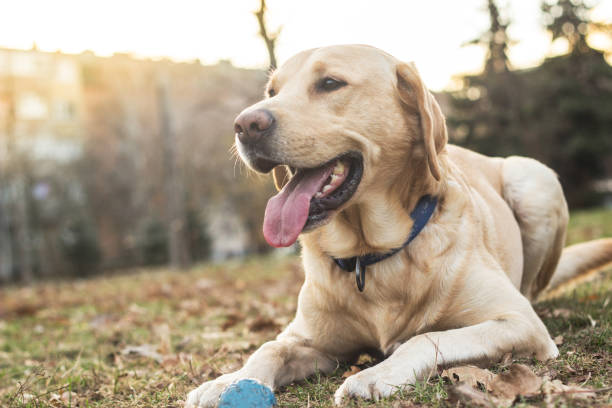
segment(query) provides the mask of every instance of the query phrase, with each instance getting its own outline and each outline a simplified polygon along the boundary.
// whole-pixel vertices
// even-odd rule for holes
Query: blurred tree
[[[5,173],[3,176],[5,184],[6,213],[12,214],[12,223],[14,227],[14,239],[11,246],[13,250],[16,250],[17,256],[10,258],[17,262],[11,266],[17,270],[19,278],[28,284],[33,278],[33,266],[32,235],[30,229],[30,192],[29,177],[30,173],[29,158],[26,152],[20,150],[17,145],[15,131],[17,122],[16,117],[16,98],[17,90],[13,76],[9,75],[6,79],[5,95],[8,107],[5,125],[7,163],[3,165]]]
[[[592,181],[605,176],[604,160],[609,160],[612,153],[612,115],[612,69],[605,59],[603,53],[588,46],[588,36],[595,31],[609,31],[610,25],[589,21],[590,11],[594,6],[583,0],[547,0],[542,2],[544,22],[554,41],[560,38],[567,40],[569,54],[547,59],[539,68],[521,73],[532,96],[532,102],[529,106],[530,121],[536,126],[539,148],[535,149],[538,157],[557,171],[563,184],[570,203],[579,206],[596,205],[598,197],[592,192]]]
[[[160,137],[159,125],[155,65],[145,61],[138,61],[125,56],[119,55],[103,59],[88,56],[83,57],[84,99],[86,116],[84,122],[85,143],[83,157],[79,164],[80,176],[99,238],[104,268],[117,268],[133,266],[138,262],[137,238],[143,220],[151,216],[154,212],[163,213],[164,198],[163,183],[163,160]]]
[[[61,245],[72,275],[81,277],[95,274],[101,256],[96,233],[92,222],[84,217],[81,216],[70,219],[64,227],[61,233],[60,238]]]
[[[230,149],[233,143],[233,119],[240,110],[260,99],[267,76],[262,70],[239,69],[224,61],[212,66],[203,66],[199,63],[141,60],[123,54],[102,58],[86,53],[76,57],[82,69],[83,101],[81,122],[82,138],[82,156],[69,164],[26,160],[33,172],[26,172],[28,209],[33,276],[48,278],[69,274],[82,275],[98,271],[169,262],[168,231],[165,222],[169,198],[178,196],[165,187],[169,161],[164,159],[163,125],[172,130],[171,140],[174,174],[183,184],[179,213],[185,214],[183,248],[194,261],[207,259],[212,248],[211,241],[221,238],[208,233],[211,220],[220,220],[229,215],[240,227],[240,236],[229,232],[222,237],[227,242],[241,242],[230,249],[230,253],[239,254],[267,249],[261,231],[263,208],[272,188],[267,179],[244,177],[240,164],[232,159]],[[16,276],[20,264],[15,215],[14,178],[2,170],[2,204],[10,204],[11,217],[0,207],[0,236],[11,236],[10,248],[3,239],[0,252],[10,252],[12,258],[2,256],[0,267]],[[161,103],[158,84],[160,71],[168,76],[166,104]],[[165,108],[172,118],[166,122],[160,119]],[[231,203],[232,211],[219,212],[227,203]]]
[[[507,51],[511,42],[507,32],[510,22],[503,19],[494,0],[488,0],[486,9],[489,15],[490,27],[477,38],[466,44],[479,44],[487,48],[483,74],[462,77],[462,89],[451,95],[452,114],[448,118],[449,126],[453,131],[453,140],[462,145],[488,155],[507,155],[515,153],[518,148],[517,144],[521,133],[520,125],[522,121],[518,107],[521,96],[520,78],[511,70]]]
[[[489,29],[484,32],[477,38],[466,44],[479,44],[483,46],[487,49],[484,72],[487,74],[506,72],[510,70],[510,62],[507,54],[510,43],[509,37],[507,33],[509,22],[502,18],[497,5],[494,0],[487,0],[487,10],[489,14],[490,24]]]
[[[591,7],[583,0],[546,0],[541,3],[545,26],[552,35],[552,41],[562,38],[567,40],[570,52],[580,54],[587,53],[591,50],[587,42],[587,38],[589,22],[589,14]]]
[[[164,74],[164,79],[158,80],[158,92],[159,114],[164,164],[164,180],[166,195],[166,216],[168,235],[168,250],[170,266],[176,269],[185,269],[191,264],[190,253],[186,240],[186,229],[187,217],[185,203],[185,190],[178,163],[177,151],[178,145],[176,133],[174,127],[168,92],[168,79]]]
[[[193,210],[187,210],[187,221],[186,225],[187,241],[192,258],[196,261],[201,261],[206,260],[210,257],[211,242],[206,222]]]
[[[157,266],[167,264],[169,260],[168,251],[168,243],[167,230],[162,222],[157,218],[152,218],[144,221],[144,225],[140,234],[138,241],[138,247],[141,253],[141,263],[148,266],[157,265]]]
[[[10,217],[8,209],[10,205],[6,180],[6,172],[2,167],[1,169],[3,163],[0,163],[0,282],[7,282],[12,278],[13,270],[13,258],[12,239],[10,231]]]
[[[528,114],[527,123],[532,126],[531,133],[538,144],[532,148],[535,156],[551,166],[559,175],[569,202],[575,206],[587,206],[597,204],[599,199],[592,191],[592,181],[606,176],[604,164],[606,160],[610,160],[612,152],[612,101],[612,69],[605,61],[601,53],[592,51],[578,56],[576,53],[546,60],[538,69],[526,72],[522,75],[529,90],[530,101],[526,101],[524,108]]]
[[[597,203],[591,188],[593,180],[604,176],[604,160],[609,160],[612,149],[612,115],[612,69],[606,62],[602,53],[588,47],[588,8],[582,0],[547,2],[542,4],[547,26],[555,38],[564,37],[568,40],[569,54],[548,59],[538,68],[517,71],[509,70],[505,51],[508,45],[505,33],[508,24],[499,22],[493,2],[488,0],[492,28],[485,32],[478,43],[490,46],[483,74],[463,77],[463,88],[451,95],[451,111],[448,120],[452,141],[489,155],[507,156],[513,154],[526,155],[542,161],[553,168],[559,175],[571,206],[583,206]],[[491,39],[496,37],[506,42],[491,44]]]
[[[269,70],[272,71],[277,68],[277,62],[275,52],[275,48],[276,42],[281,31],[283,27],[279,27],[274,33],[271,33],[267,30],[265,16],[267,9],[265,0],[260,0],[260,7],[258,11],[254,12],[259,24],[260,30],[260,35],[265,42],[269,57]]]

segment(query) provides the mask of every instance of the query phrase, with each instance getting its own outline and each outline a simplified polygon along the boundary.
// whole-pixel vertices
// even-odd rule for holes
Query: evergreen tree
[[[484,45],[487,49],[487,56],[485,62],[484,74],[507,72],[510,68],[510,64],[508,56],[509,41],[509,37],[507,33],[509,22],[505,21],[501,16],[497,5],[494,0],[487,0],[487,10],[489,14],[490,22],[490,26],[488,30],[483,33],[480,37],[471,42]]]
[[[570,52],[566,55],[545,60],[541,66],[531,69],[510,71],[506,53],[509,43],[506,31],[508,24],[501,21],[494,1],[488,0],[491,27],[475,43],[486,45],[489,50],[483,74],[463,77],[463,89],[451,95],[451,111],[448,118],[451,139],[456,143],[489,155],[497,156],[522,155],[533,157],[552,167],[559,175],[570,205],[575,207],[596,204],[598,199],[592,192],[592,181],[606,177],[604,163],[612,157],[612,74],[612,69],[606,62],[602,53],[589,47],[586,39],[590,29],[602,30],[602,25],[588,21],[589,6],[582,0],[559,0],[542,4],[546,28],[550,30],[554,39],[562,37],[567,39]]]
[[[463,77],[463,88],[452,95],[453,114],[448,117],[450,128],[454,130],[451,135],[456,143],[489,155],[507,155],[516,151],[516,132],[513,128],[519,120],[517,116],[516,102],[519,97],[520,87],[515,85],[518,79],[510,69],[509,59],[507,53],[510,43],[510,39],[507,30],[510,23],[502,18],[498,7],[494,0],[487,0],[487,9],[490,20],[490,27],[478,38],[468,44],[480,44],[488,49],[483,74]]]
[[[568,42],[569,48],[571,53],[583,54],[592,51],[586,41],[589,22],[588,14],[592,7],[583,0],[547,0],[542,2],[541,7],[544,17],[546,29],[551,32],[553,41],[559,38],[565,38]]]

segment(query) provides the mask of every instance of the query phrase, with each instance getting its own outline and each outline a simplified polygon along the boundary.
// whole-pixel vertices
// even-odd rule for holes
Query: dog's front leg
[[[534,354],[538,359],[543,360],[556,357],[558,353],[557,348],[550,338],[544,326],[534,312],[529,318],[516,313],[463,328],[417,335],[402,345],[387,359],[375,366],[362,371],[346,379],[334,396],[336,405],[341,404],[344,398],[357,397],[376,400],[392,395],[400,386],[409,385],[436,373],[437,367],[486,361],[499,361],[507,351],[522,354]]]
[[[337,365],[337,361],[308,346],[302,340],[286,339],[271,341],[261,346],[247,361],[244,367],[237,371],[223,375],[214,380],[204,383],[196,389],[190,392],[187,398],[186,407],[217,407],[220,395],[226,387],[235,381],[243,379],[254,379],[258,380],[273,390],[296,380],[302,379],[312,374],[316,371],[331,372]]]

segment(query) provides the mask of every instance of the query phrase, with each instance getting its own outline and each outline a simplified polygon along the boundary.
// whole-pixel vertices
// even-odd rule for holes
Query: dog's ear
[[[420,117],[421,130],[423,134],[425,151],[430,172],[436,180],[440,180],[440,167],[438,158],[438,154],[444,147],[447,141],[447,130],[444,117],[439,106],[434,97],[427,89],[424,85],[416,68],[413,63],[401,63],[396,67],[397,83],[397,87],[401,102],[409,109],[416,109]]]
[[[291,177],[291,173],[288,167],[284,165],[275,167],[272,171],[272,174],[275,186],[279,191],[287,184]]]

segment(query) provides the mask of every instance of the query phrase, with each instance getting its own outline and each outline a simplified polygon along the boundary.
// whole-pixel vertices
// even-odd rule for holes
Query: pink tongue
[[[269,244],[275,247],[286,247],[291,245],[296,241],[306,222],[312,197],[319,191],[333,170],[333,164],[327,167],[309,170],[302,170],[292,178],[288,184],[276,195],[269,199],[266,207],[263,228],[264,237]]]

